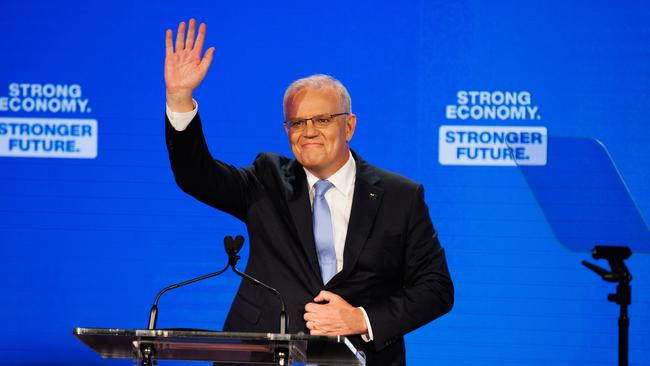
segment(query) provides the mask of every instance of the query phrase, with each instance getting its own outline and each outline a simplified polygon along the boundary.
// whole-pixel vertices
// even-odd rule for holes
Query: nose
[[[306,123],[305,127],[302,134],[305,137],[314,137],[318,135],[318,132],[316,127],[315,127],[312,119],[308,119]]]

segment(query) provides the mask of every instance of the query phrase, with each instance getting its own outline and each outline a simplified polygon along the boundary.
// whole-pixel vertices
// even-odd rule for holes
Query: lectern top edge
[[[345,336],[315,336],[304,334],[254,333],[244,332],[224,332],[204,330],[178,329],[153,329],[86,328],[75,327],[72,334],[103,358],[131,358],[141,365],[155,365],[157,360],[213,361],[223,365],[289,365],[297,363],[325,366],[354,366],[365,365],[365,356]]]

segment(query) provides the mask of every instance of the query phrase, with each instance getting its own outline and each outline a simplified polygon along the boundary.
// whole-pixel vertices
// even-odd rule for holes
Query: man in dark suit
[[[196,21],[190,19],[189,28],[180,23],[174,49],[171,30],[167,30],[165,72],[167,92],[166,137],[170,160],[177,183],[186,192],[205,203],[234,216],[246,223],[250,242],[250,256],[245,271],[279,290],[286,300],[290,333],[309,332],[316,335],[346,335],[366,354],[368,365],[400,365],[405,363],[404,334],[448,312],[453,304],[453,289],[444,254],[430,219],[422,186],[403,177],[368,164],[349,148],[356,124],[347,89],[333,77],[317,75],[295,81],[284,94],[285,127],[295,159],[268,153],[259,154],[252,166],[240,169],[212,158],[204,138],[197,106],[191,95],[207,73],[214,51],[211,47],[201,59],[206,26],[202,23],[195,38]],[[224,325],[225,330],[265,332],[278,332],[279,302],[272,294],[243,280]]]

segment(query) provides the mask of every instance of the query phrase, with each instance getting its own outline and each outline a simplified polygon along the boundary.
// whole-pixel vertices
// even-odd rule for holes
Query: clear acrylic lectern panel
[[[141,361],[150,354],[154,360],[175,360],[214,361],[218,365],[271,365],[286,364],[329,365],[365,365],[365,358],[362,352],[358,351],[346,337],[311,336],[290,334],[221,332],[189,330],[136,330],[101,328],[75,328],[72,333],[84,343],[104,358],[130,358]]]

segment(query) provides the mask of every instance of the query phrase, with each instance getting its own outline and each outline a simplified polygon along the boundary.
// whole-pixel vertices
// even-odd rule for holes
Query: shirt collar
[[[350,151],[347,162],[337,171],[326,180],[331,182],[335,188],[345,196],[351,194],[354,184],[356,172],[356,163]],[[306,174],[310,192],[314,189],[314,185],[319,179],[307,169],[303,167]]]

